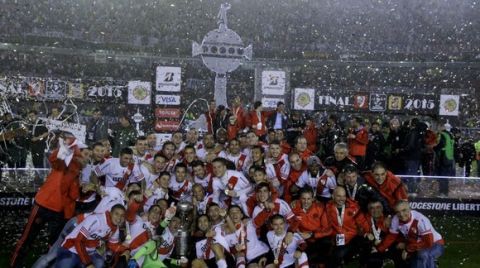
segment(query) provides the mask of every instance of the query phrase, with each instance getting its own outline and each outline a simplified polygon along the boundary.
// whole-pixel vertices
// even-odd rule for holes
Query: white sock
[[[216,262],[218,267],[219,268],[227,268],[227,265],[225,260],[223,259],[221,259]]]

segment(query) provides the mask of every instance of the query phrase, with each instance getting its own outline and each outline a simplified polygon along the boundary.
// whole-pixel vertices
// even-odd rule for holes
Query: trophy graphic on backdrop
[[[226,2],[225,4],[221,4],[220,11],[218,15],[218,22],[219,28],[208,32],[203,39],[201,45],[193,41],[192,48],[192,56],[200,55],[207,68],[216,73],[215,80],[215,88],[214,97],[217,105],[223,105],[227,106],[226,93],[226,73],[231,72],[238,68],[243,58],[250,60],[252,59],[252,47],[251,45],[244,47],[243,41],[237,33],[228,28],[227,21],[227,11],[232,6]]]

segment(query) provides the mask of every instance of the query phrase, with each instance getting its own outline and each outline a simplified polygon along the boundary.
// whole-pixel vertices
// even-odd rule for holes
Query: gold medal
[[[275,259],[274,262],[275,265],[278,265],[279,264],[279,260],[277,259]]]

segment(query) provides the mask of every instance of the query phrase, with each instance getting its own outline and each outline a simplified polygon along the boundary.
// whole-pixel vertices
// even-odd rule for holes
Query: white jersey
[[[327,177],[320,174],[316,174],[318,175],[314,177],[312,177],[309,171],[305,170],[300,176],[296,183],[297,186],[301,188],[305,187],[305,185],[307,185],[313,189],[315,197],[317,194],[317,189],[320,183],[323,188],[322,193],[318,195],[325,198],[331,198],[331,191],[333,191],[336,187],[337,186],[335,177],[334,176],[330,177]]]
[[[226,159],[234,163],[237,171],[243,172],[248,171],[247,169],[247,165],[250,161],[250,160],[247,155],[243,153],[239,153],[239,154],[235,156],[226,152],[222,151],[223,152],[220,152],[218,156]]]
[[[124,177],[126,177],[125,186],[132,182],[137,182],[133,177],[133,167],[130,171],[130,166],[122,167],[120,164],[120,158],[110,158],[96,168],[95,171],[96,176],[100,177],[101,176],[105,176],[105,187],[116,187],[120,182],[124,180]]]
[[[102,187],[102,191],[106,192],[105,193],[105,197],[104,195],[101,200],[97,206],[94,211],[94,213],[105,213],[106,211],[110,211],[113,206],[118,204],[125,205],[126,202],[124,192],[115,187]]]
[[[286,154],[282,154],[279,158],[278,160],[271,159],[267,161],[267,163],[271,163],[273,168],[273,174],[270,176],[274,176],[276,177],[280,180],[287,180],[290,173],[290,164],[288,160],[288,156]],[[269,174],[268,167],[267,168],[267,175]]]
[[[269,231],[267,234],[267,239],[270,247],[276,260],[282,261],[278,264],[280,268],[284,268],[289,266],[295,264],[296,259],[294,258],[294,254],[300,244],[305,243],[302,237],[297,233],[293,233],[293,238],[290,244],[286,245],[284,239],[286,235],[286,232],[281,235],[276,235],[274,231]]]
[[[215,177],[212,184],[214,200],[215,203],[227,202],[227,203],[231,201],[234,204],[241,205],[240,199],[242,198],[246,200],[248,194],[252,191],[252,187],[250,183],[246,177],[241,172],[229,170],[226,170],[225,174],[221,178]],[[225,190],[233,190],[236,192],[236,196],[232,198],[226,195]]]
[[[209,205],[212,201],[213,203],[213,195],[207,194],[206,194],[203,200],[200,201],[196,203],[197,215],[207,214],[206,213],[208,204]]]
[[[147,198],[147,199],[144,205],[144,212],[149,212],[147,211],[151,208],[150,207],[157,203],[157,201],[163,199],[168,200],[169,197],[168,192],[169,191],[166,191],[161,188],[156,188],[153,192],[151,196]]]
[[[196,251],[196,255],[198,259],[208,260],[214,258],[215,256],[213,250],[211,250],[211,245],[216,244],[223,246],[226,251],[229,252],[229,248],[228,243],[224,236],[220,226],[219,226],[215,228],[214,227],[215,235],[213,238],[209,240],[208,238],[198,241],[195,246]],[[210,250],[208,250],[208,249],[210,245]]]
[[[274,208],[267,214],[272,215],[279,214],[283,216],[286,220],[290,220],[291,218],[295,217],[295,215],[292,210],[288,203],[281,199],[277,198],[276,198],[273,203],[274,203]],[[257,204],[254,209],[252,215],[252,219],[257,220],[258,220],[257,217],[262,218],[263,218],[264,213],[262,212],[267,212],[264,207],[263,204]],[[263,223],[268,219],[263,219],[265,220],[259,220]]]
[[[154,181],[158,178],[160,173],[154,173],[144,164],[140,165],[135,165],[133,171],[133,180],[136,181],[140,181],[145,180],[145,183],[146,189],[152,189]]]
[[[138,216],[137,215],[133,222],[129,222],[129,229],[130,233],[126,235],[130,235],[131,239],[126,241],[129,243],[130,254],[133,256],[140,249],[142,245],[149,241],[149,240],[155,233],[156,226]],[[140,258],[136,260],[140,267],[142,266],[145,256],[141,256]]]
[[[165,171],[166,171],[170,173],[173,173],[176,165],[181,162],[177,159],[171,159],[169,160],[168,160],[166,164],[164,172]]]
[[[401,223],[397,215],[393,217],[390,228],[390,232],[393,234],[401,234],[407,239],[415,239],[420,242],[421,236],[429,234],[433,234],[433,241],[436,242],[442,240],[442,236],[435,230],[428,218],[419,212],[411,209],[411,214],[409,222],[405,223]]]
[[[114,244],[119,243],[119,231],[117,227],[111,225],[110,220],[106,217],[110,217],[108,212],[96,214],[91,214],[87,216],[84,220],[75,227],[73,231],[68,234],[62,244],[63,247],[74,253],[79,254],[79,253],[75,247],[75,242],[79,233],[86,237],[87,241],[86,245],[86,250],[89,255],[93,254],[97,248],[101,247],[103,243],[107,242]]]
[[[158,247],[158,255],[161,260],[163,260],[170,257],[170,256],[173,251],[175,238],[173,233],[172,233],[168,227],[166,228],[165,228],[161,236],[160,242],[161,241],[160,245]]]
[[[207,191],[208,191],[208,187],[209,185],[211,180],[213,179],[212,174],[208,173],[205,178],[201,178],[196,176],[194,176],[194,183],[197,184],[201,185],[204,190]]]
[[[238,243],[239,245],[244,244],[246,249],[246,257],[247,261],[252,260],[259,256],[268,252],[269,250],[268,246],[265,243],[258,239],[259,237],[256,232],[256,228],[250,218],[246,222],[242,223],[240,227],[235,231],[234,236],[229,236],[229,241],[230,247],[235,247]]]
[[[174,176],[172,176],[172,177],[169,184],[169,188],[172,192],[171,197],[178,201],[184,201],[182,200],[189,201],[190,203],[192,196],[192,183],[188,180],[186,179],[182,182],[178,182]]]

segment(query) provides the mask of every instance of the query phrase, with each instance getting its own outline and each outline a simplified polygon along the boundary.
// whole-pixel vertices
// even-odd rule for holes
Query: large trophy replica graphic
[[[252,46],[244,47],[243,41],[237,33],[228,28],[227,21],[227,10],[229,10],[231,5],[227,3],[225,4],[221,4],[220,11],[218,15],[218,22],[219,28],[208,32],[204,38],[201,45],[193,41],[192,50],[192,55],[195,56],[200,55],[207,68],[216,73],[215,82],[215,88],[214,97],[217,105],[223,105],[227,106],[226,91],[226,73],[231,72],[238,68],[243,58],[251,60],[252,56]]]

